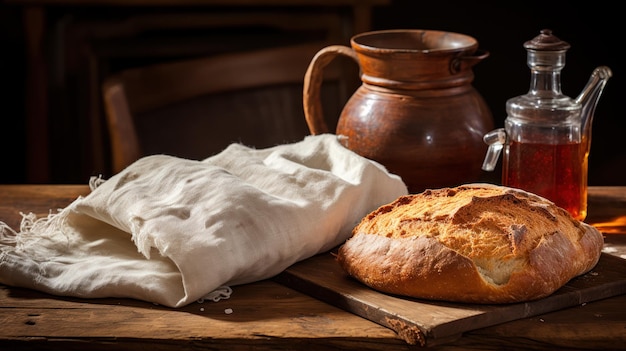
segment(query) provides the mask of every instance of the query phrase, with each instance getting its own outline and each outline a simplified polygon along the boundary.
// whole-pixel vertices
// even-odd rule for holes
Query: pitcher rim
[[[478,43],[477,39],[470,35],[451,31],[430,29],[386,29],[384,30],[377,30],[364,32],[354,35],[350,40],[353,49],[358,50],[358,49],[365,50],[372,52],[388,52],[420,54],[437,53],[450,53],[476,50],[478,47]],[[423,49],[417,48],[410,48],[375,46],[369,43],[360,42],[363,38],[395,33],[412,34],[422,33],[420,34],[423,35],[428,33],[454,36],[467,40],[469,44],[451,47],[439,48],[427,48]]]

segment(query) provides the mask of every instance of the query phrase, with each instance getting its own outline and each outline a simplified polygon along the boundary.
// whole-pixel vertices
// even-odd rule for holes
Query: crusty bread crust
[[[351,237],[339,249],[336,257],[339,263],[349,274],[363,283],[379,291],[418,298],[473,303],[510,303],[534,300],[550,295],[573,278],[589,271],[597,264],[603,245],[603,236],[596,228],[574,219],[568,212],[545,199],[521,190],[490,184],[468,184],[459,187],[428,190],[422,193],[402,196],[390,204],[382,206],[365,217],[354,229]]]

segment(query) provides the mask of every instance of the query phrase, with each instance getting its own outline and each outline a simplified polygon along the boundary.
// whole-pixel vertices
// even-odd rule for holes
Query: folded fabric
[[[57,295],[89,298],[110,297],[128,297],[177,308],[204,298],[223,286],[234,286],[272,277],[296,262],[329,250],[345,241],[361,218],[374,209],[408,192],[400,177],[389,173],[382,165],[357,155],[339,144],[335,135],[328,134],[307,137],[300,142],[263,149],[253,149],[234,143],[221,153],[201,161],[197,161],[162,155],[144,157],[109,179],[99,181],[90,194],[77,199],[66,208],[43,218],[26,215],[18,232],[0,221],[0,283],[34,289]]]

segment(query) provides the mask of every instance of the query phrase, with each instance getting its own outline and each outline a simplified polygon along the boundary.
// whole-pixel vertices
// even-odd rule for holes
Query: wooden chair
[[[302,107],[302,89],[305,72],[313,56],[327,44],[321,42],[301,45],[258,50],[251,52],[238,52],[174,62],[163,63],[124,70],[104,80],[102,91],[111,151],[111,172],[117,173],[142,156],[163,153],[191,159],[203,159],[222,150],[231,143],[236,142],[259,148],[297,141],[309,134]],[[345,85],[340,85],[340,64],[325,70],[329,84],[323,88],[323,98],[328,115],[336,117],[346,100]]]

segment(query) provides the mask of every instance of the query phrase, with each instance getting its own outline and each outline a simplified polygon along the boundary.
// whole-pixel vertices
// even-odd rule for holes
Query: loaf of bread
[[[550,295],[575,277],[590,271],[598,263],[603,245],[603,235],[592,226],[574,219],[568,212],[543,198],[521,190],[490,184],[468,184],[459,187],[427,190],[422,193],[405,195],[367,215],[354,229],[351,236],[339,249],[336,257],[338,262],[350,275],[371,288],[387,293],[425,299],[457,302],[494,304],[530,301]]]

